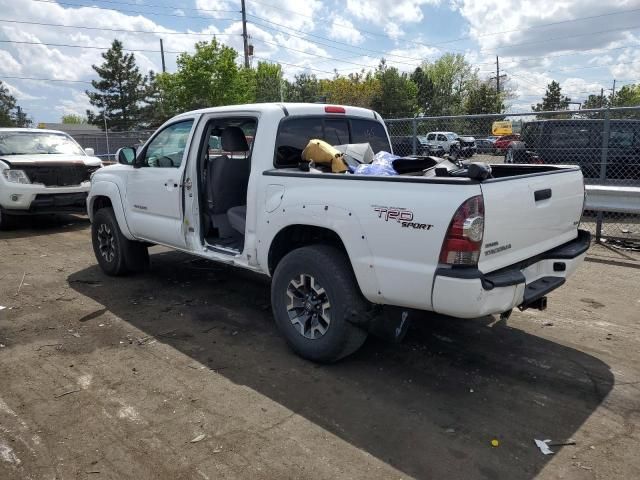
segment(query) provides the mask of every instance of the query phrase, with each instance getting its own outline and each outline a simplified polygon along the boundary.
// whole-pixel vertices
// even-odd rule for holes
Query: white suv
[[[440,131],[442,132],[431,132],[426,135],[426,143],[442,147],[445,153],[452,155],[459,155],[463,157],[471,157],[476,151],[475,139],[473,137],[461,136],[453,132]]]
[[[94,156],[91,149],[85,150],[66,133],[51,130],[16,128],[0,128],[0,229],[8,227],[16,215],[63,213],[68,212],[86,212],[86,196],[90,188],[90,175],[102,166],[100,159]]]

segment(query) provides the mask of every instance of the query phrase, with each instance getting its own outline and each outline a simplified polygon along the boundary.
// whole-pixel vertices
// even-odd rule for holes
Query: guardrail
[[[618,186],[586,185],[585,187],[586,193],[585,210],[597,212],[596,223],[596,242],[600,242],[602,234],[603,213],[615,213],[636,215],[640,215],[640,187]]]

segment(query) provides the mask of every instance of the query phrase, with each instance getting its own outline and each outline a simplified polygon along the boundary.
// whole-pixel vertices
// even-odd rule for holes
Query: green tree
[[[612,106],[616,107],[629,106],[636,106],[640,105],[640,85],[634,84],[630,84],[622,87],[616,92],[612,102]]]
[[[417,102],[420,113],[427,115],[455,115],[465,113],[465,103],[466,97],[471,88],[479,83],[476,72],[462,54],[456,54],[446,53],[432,63],[425,62],[412,73],[411,79],[417,88]],[[492,113],[495,113],[496,104],[495,103]]]
[[[5,127],[14,126],[12,112],[16,106],[16,99],[9,92],[7,88],[1,80],[0,82],[0,127]]]
[[[480,114],[501,113],[504,109],[503,94],[498,94],[496,90],[495,84],[489,81],[482,81],[478,80],[474,82],[469,82],[464,101],[464,109],[466,114]]]
[[[320,89],[327,98],[328,102],[339,104],[349,105],[367,108],[371,108],[373,99],[380,87],[378,79],[370,72],[363,71],[356,73],[352,73],[347,76],[336,75],[333,79],[326,79],[320,80]]]
[[[568,97],[563,95],[561,89],[560,84],[553,80],[547,87],[546,92],[542,100],[542,102],[532,106],[532,111],[539,112],[544,111],[567,110],[571,99]]]
[[[32,127],[33,121],[29,117],[22,109],[20,106],[16,106],[15,111],[12,116],[14,126],[22,128]]]
[[[66,114],[62,116],[61,121],[64,124],[84,124],[88,123],[88,122],[87,118],[81,115],[73,114]]]
[[[379,83],[379,87],[373,96],[372,101],[372,108],[379,112],[382,116],[387,118],[408,117],[413,116],[418,112],[417,97],[417,89],[416,85],[406,73],[401,73],[394,67],[388,67],[384,59],[380,63],[375,73],[375,77]]]
[[[17,103],[15,97],[9,93],[9,91],[2,81],[0,81],[0,127],[27,127],[31,126],[33,122]]]
[[[157,75],[157,82],[165,103],[166,112],[172,115],[178,112],[208,107],[246,103],[253,101],[255,97],[255,76],[250,69],[240,68],[236,62],[238,54],[234,49],[221,44],[214,39],[210,42],[199,42],[195,44],[195,50],[194,54],[184,53],[177,58],[177,73],[162,73]]]
[[[108,128],[115,130],[125,130],[136,127],[142,122],[142,106],[147,94],[147,77],[142,75],[137,67],[134,54],[124,54],[123,45],[119,40],[114,40],[109,50],[102,54],[104,61],[101,66],[91,65],[101,79],[92,81],[92,85],[95,91],[86,91],[90,103],[100,111],[96,114],[91,111],[87,111],[88,122],[104,127],[104,118],[106,114]]]
[[[255,71],[255,102],[275,102],[283,100],[284,96],[283,85],[283,73],[280,65],[266,62],[259,62]]]
[[[322,100],[321,96],[320,83],[315,75],[313,74],[302,73],[302,74],[295,75],[294,80],[289,87],[289,93],[286,101],[302,102],[309,103],[317,102]]]

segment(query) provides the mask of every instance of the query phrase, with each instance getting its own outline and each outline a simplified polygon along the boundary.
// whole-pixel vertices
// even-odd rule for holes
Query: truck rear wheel
[[[102,208],[95,213],[92,225],[92,242],[95,256],[101,268],[109,276],[119,276],[144,270],[149,264],[148,248],[144,244],[127,239],[120,230],[115,214],[111,208]]]
[[[367,332],[355,324],[366,315],[368,304],[360,292],[348,258],[343,252],[334,247],[326,245],[313,245],[296,249],[285,256],[278,265],[275,271],[271,288],[272,306],[276,324],[291,348],[302,357],[316,362],[329,363],[334,362],[356,351],[366,340]]]

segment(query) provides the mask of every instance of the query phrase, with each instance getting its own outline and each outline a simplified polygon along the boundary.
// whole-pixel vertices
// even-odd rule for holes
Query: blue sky
[[[507,87],[516,95],[510,102],[512,111],[528,111],[531,104],[539,101],[548,83],[556,79],[573,100],[582,101],[588,94],[611,88],[614,78],[619,86],[640,81],[640,0],[619,0],[615,3],[590,0],[539,0],[527,2],[519,0],[292,0],[246,0],[251,40],[255,50],[254,62],[261,60],[281,63],[287,77],[305,71],[327,78],[335,68],[344,74],[376,66],[383,55],[390,65],[409,72],[423,61],[431,61],[446,52],[464,53],[483,78],[495,74],[495,55],[500,55],[501,69],[508,77]],[[94,75],[90,65],[101,62],[100,53],[117,37],[134,52],[142,71],[161,70],[159,39],[163,37],[168,71],[175,71],[176,52],[192,51],[194,41],[211,39],[212,35],[241,51],[240,0],[19,0],[0,0],[0,77],[34,121],[58,121],[64,113],[83,113],[90,107],[84,92]]]

